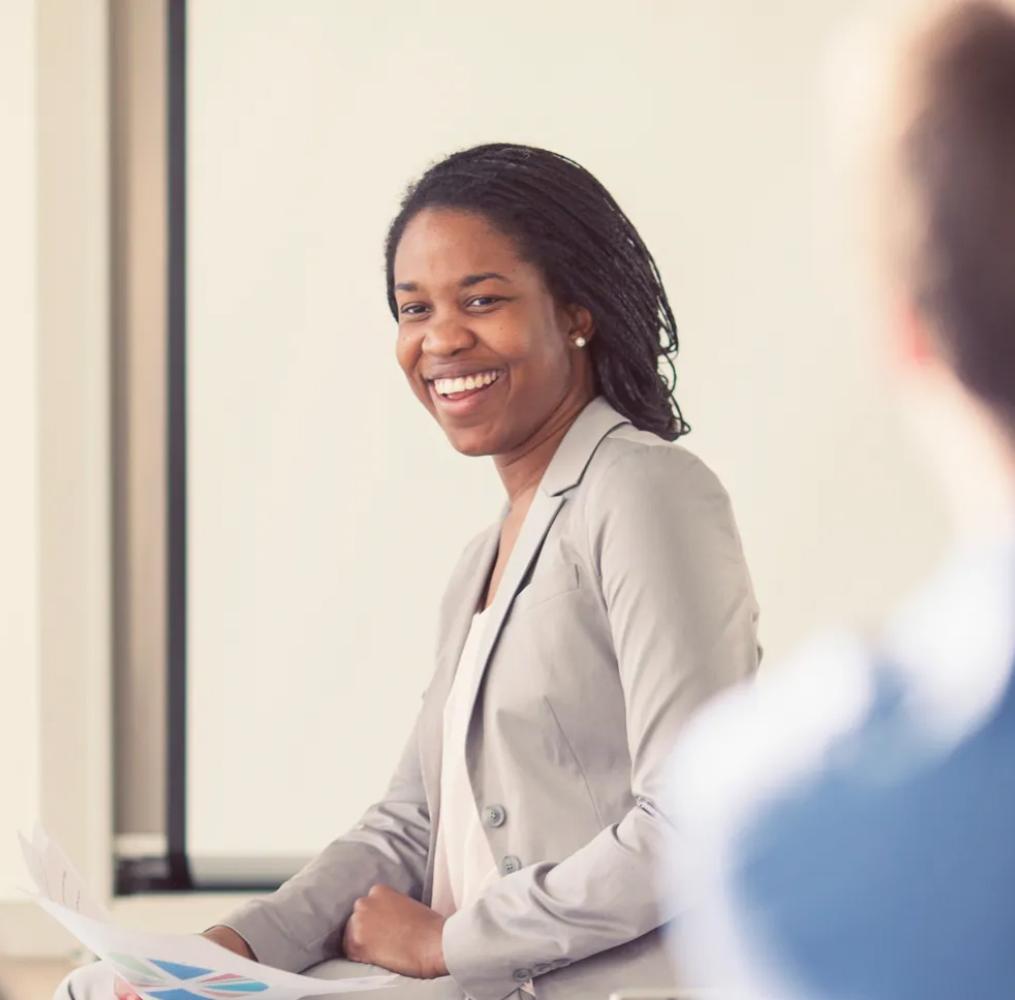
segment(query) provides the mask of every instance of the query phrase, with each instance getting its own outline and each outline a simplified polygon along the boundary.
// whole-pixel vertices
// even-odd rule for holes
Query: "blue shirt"
[[[960,554],[873,643],[849,636],[832,637],[804,651],[795,663],[705,712],[676,753],[672,794],[686,848],[669,871],[674,899],[686,901],[678,926],[679,964],[692,984],[717,988],[723,996],[873,1000],[961,1000],[1015,997],[1015,546],[1009,541]]]

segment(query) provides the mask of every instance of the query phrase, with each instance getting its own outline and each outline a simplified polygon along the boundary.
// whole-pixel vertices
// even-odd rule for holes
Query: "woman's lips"
[[[484,387],[498,380],[503,373],[497,369],[488,369],[484,371],[477,371],[451,376],[438,376],[429,378],[438,394],[445,397],[453,394]]]
[[[437,391],[433,382],[427,383],[430,393],[439,411],[455,416],[460,416],[470,413],[482,405],[502,380],[501,376],[489,384],[446,394],[442,394]]]

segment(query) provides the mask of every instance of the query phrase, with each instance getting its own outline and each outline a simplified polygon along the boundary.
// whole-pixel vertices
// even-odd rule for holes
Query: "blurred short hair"
[[[937,341],[939,349],[965,386],[992,408],[1015,444],[1015,10],[1003,0],[961,0],[944,5],[916,34],[904,59],[890,144],[888,199],[883,205],[893,267]]]

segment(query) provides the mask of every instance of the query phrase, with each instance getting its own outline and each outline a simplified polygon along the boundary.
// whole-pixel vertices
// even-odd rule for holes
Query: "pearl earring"
[[[576,347],[580,349],[586,346],[587,340],[583,336],[579,336],[574,338],[573,342]]]

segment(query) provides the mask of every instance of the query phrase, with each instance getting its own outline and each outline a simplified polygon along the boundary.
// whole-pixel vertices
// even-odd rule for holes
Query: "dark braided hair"
[[[393,267],[395,253],[406,226],[421,210],[432,207],[455,209],[480,214],[517,243],[522,257],[541,268],[551,292],[561,304],[582,306],[590,311],[596,332],[589,345],[598,388],[612,406],[636,426],[672,441],[690,430],[674,398],[678,339],[675,321],[656,263],[631,222],[602,184],[578,163],[552,151],[520,145],[502,143],[479,146],[452,154],[428,169],[408,190],[388,233],[385,249],[388,302],[397,320]],[[660,359],[664,360],[667,374],[660,371]]]

